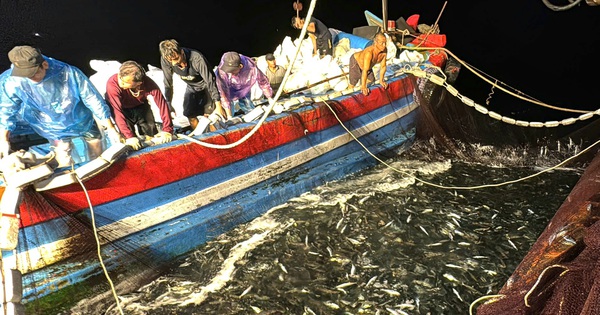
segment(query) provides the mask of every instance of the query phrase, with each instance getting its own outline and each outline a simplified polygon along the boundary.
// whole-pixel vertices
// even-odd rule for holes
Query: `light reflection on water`
[[[165,275],[134,293],[124,297],[122,306],[128,314],[468,314],[470,304],[478,298],[498,291],[524,256],[582,174],[575,171],[554,171],[529,180],[501,187],[472,190],[441,189],[417,182],[403,174],[396,173],[382,165],[373,169],[345,180],[324,185],[271,211],[262,217],[215,239],[196,251]],[[422,162],[398,158],[392,165],[410,173],[418,169],[417,176],[429,182],[450,186],[470,186],[508,181],[535,173],[528,167],[491,167],[480,164],[437,162]],[[230,265],[230,274],[221,268]]]

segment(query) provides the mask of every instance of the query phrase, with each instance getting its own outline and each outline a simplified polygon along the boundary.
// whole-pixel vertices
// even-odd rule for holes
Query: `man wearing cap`
[[[286,68],[281,66],[277,65],[275,57],[272,53],[268,53],[265,57],[268,65],[265,73],[270,83],[270,84],[274,94],[278,90],[282,82],[286,72]]]
[[[253,108],[252,100],[250,100],[251,90],[253,86],[258,85],[266,97],[272,102],[273,91],[271,87],[268,79],[264,73],[257,67],[255,62],[250,58],[236,52],[226,52],[222,57],[217,70],[217,84],[221,98],[221,103],[227,115],[228,120],[232,118],[231,104],[238,101],[246,102]]]
[[[10,154],[10,132],[14,131],[18,121],[24,121],[37,133],[48,140],[54,148],[59,166],[65,166],[73,163],[71,156],[72,144],[71,139],[75,137],[83,137],[89,145],[90,160],[102,152],[102,135],[94,120],[94,115],[106,130],[112,142],[122,139],[110,119],[110,109],[100,94],[86,76],[77,68],[41,54],[39,49],[29,46],[16,46],[7,54],[13,66],[0,75],[0,157]]]
[[[165,97],[170,105],[173,97],[173,74],[178,74],[186,84],[186,90],[184,94],[183,109],[183,115],[187,118],[193,131],[198,125],[198,116],[207,116],[215,111],[222,116],[224,116],[222,109],[220,95],[215,80],[215,76],[210,65],[202,53],[194,49],[184,48],[174,39],[160,41],[159,48],[161,55],[161,66],[164,76]]]

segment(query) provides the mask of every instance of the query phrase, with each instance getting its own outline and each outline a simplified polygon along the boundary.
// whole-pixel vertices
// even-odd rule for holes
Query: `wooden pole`
[[[306,90],[318,85],[329,81],[335,79],[345,76],[348,73],[342,73],[342,74],[332,77],[313,83],[301,88],[297,89],[287,92],[282,93],[282,95],[289,95],[302,91]]]
[[[446,6],[447,2],[448,1],[445,1],[440,13],[439,14],[432,28],[433,33],[438,34],[439,32],[438,23]]]
[[[387,0],[382,0],[382,30],[384,33],[388,31],[387,26],[388,17],[387,13]]]

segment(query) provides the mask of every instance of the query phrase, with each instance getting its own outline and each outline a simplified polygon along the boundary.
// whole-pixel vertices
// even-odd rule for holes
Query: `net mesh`
[[[515,271],[498,293],[498,297],[488,296],[476,309],[478,315],[507,314],[600,314],[600,273],[600,223],[596,223],[600,217],[600,171],[600,157],[596,157],[594,148],[573,162],[590,163],[577,184]],[[422,141],[426,141],[433,155],[444,151],[446,156],[469,161],[474,159],[470,150],[464,150],[469,145],[492,145],[496,151],[503,147],[523,147],[536,148],[553,145],[558,142],[569,143],[575,142],[582,146],[587,146],[598,139],[589,136],[598,134],[600,124],[597,119],[559,128],[532,128],[510,125],[479,113],[472,107],[467,106],[444,89],[427,82],[424,91],[417,99],[420,103],[420,117],[417,137]],[[446,74],[450,75],[448,68],[454,66],[451,58],[446,68]]]

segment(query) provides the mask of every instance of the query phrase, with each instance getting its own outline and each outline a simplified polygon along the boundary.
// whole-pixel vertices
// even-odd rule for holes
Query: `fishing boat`
[[[409,75],[403,74],[390,78],[388,90],[374,85],[368,97],[356,92],[345,95],[325,95],[298,101],[297,108],[266,118],[257,129],[258,122],[243,123],[191,138],[210,144],[224,146],[235,143],[255,130],[254,134],[246,140],[226,150],[211,148],[183,138],[166,144],[153,146],[131,153],[124,145],[114,145],[99,158],[63,172],[52,172],[49,177],[25,187],[12,188],[9,180],[2,200],[8,200],[8,194],[21,194],[17,212],[19,216],[18,243],[15,250],[3,252],[3,265],[16,266],[23,275],[23,298],[27,301],[41,297],[101,273],[99,259],[89,254],[98,240],[105,265],[111,269],[130,264],[133,257],[151,261],[170,261],[239,224],[255,218],[271,208],[318,185],[347,176],[376,163],[374,156],[409,146],[414,139],[417,115],[413,81]],[[138,254],[131,256],[132,244]],[[49,167],[43,164],[35,167],[42,169]],[[96,241],[95,235],[103,236]]]
[[[156,145],[151,142],[138,152],[121,143],[107,144],[108,148],[100,157],[90,160],[82,159],[71,168],[57,168],[44,159],[50,157],[52,151],[48,144],[30,145],[27,152],[16,153],[35,161],[24,170],[4,175],[1,204],[2,236],[3,297],[10,314],[20,314],[25,305],[33,301],[58,299],[83,288],[92,279],[105,276],[110,284],[116,275],[143,270],[149,263],[153,266],[170,263],[213,238],[264,213],[269,209],[324,183],[342,178],[374,165],[388,154],[396,154],[408,148],[415,140],[419,105],[427,91],[445,82],[443,77],[434,75],[435,69],[424,67],[428,60],[408,61],[395,58],[388,62],[387,90],[378,81],[370,86],[370,93],[364,96],[359,87],[342,91],[329,90],[322,94],[293,93],[261,108],[260,113],[235,124],[223,124],[216,130],[189,135],[181,134],[172,142]],[[76,151],[83,150],[83,144],[75,141]]]

